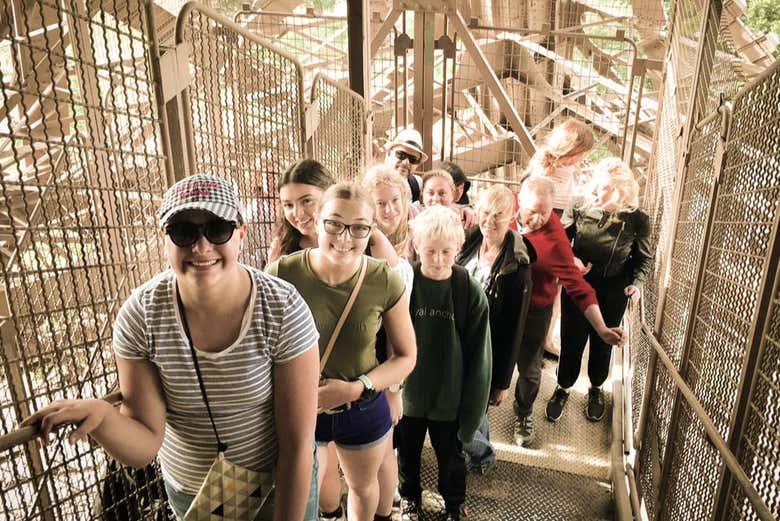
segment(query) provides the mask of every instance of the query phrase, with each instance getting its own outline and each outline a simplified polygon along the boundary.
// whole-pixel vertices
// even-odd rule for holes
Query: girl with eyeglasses
[[[317,217],[324,191],[336,182],[334,178],[322,164],[312,159],[305,159],[291,165],[280,178],[278,185],[281,212],[274,229],[267,261],[272,262],[280,257],[303,249],[317,246]],[[385,236],[377,230],[372,230],[369,242],[369,248],[373,256],[387,259],[391,266],[396,266],[398,256]]]
[[[223,453],[228,461],[257,472],[275,473],[275,506],[268,502],[275,520],[317,519],[316,480],[313,474],[313,434],[316,418],[318,353],[316,349],[318,334],[306,303],[292,286],[237,261],[247,230],[237,192],[228,182],[211,175],[197,174],[176,183],[165,194],[159,215],[160,233],[170,268],[135,289],[117,313],[112,339],[123,405],[118,409],[100,399],[56,401],[25,420],[24,425],[40,422],[42,440],[60,423],[79,426],[67,436],[71,443],[91,437],[123,464],[141,467],[158,457],[170,506],[179,520],[185,515],[217,455],[217,440],[227,446]]]
[[[281,256],[318,245],[317,220],[324,191],[336,181],[323,165],[316,160],[305,159],[291,165],[279,179],[279,197],[282,210],[276,226],[269,253],[269,262],[277,261]],[[386,260],[393,270],[399,273],[407,286],[410,286],[413,273],[411,266],[397,251],[385,235],[380,227],[372,227],[365,253],[374,257]],[[330,514],[335,518],[340,517],[340,506],[341,490],[337,465],[330,465],[328,475],[321,471],[322,484],[319,501],[325,519]],[[389,393],[388,398],[395,424],[400,417],[401,411],[401,401],[399,393]],[[395,487],[394,484],[382,487],[382,504],[392,503]],[[334,445],[330,443],[327,447],[331,461],[337,458]],[[376,347],[381,351],[385,349],[382,339]],[[391,467],[389,474],[396,474]]]
[[[341,183],[328,188],[323,195],[317,221],[317,247],[305,249],[282,258],[268,267],[268,271],[290,282],[298,289],[314,314],[320,335],[320,350],[324,350],[365,265],[365,274],[356,299],[336,340],[322,373],[323,379],[319,388],[318,405],[323,412],[318,415],[315,437],[320,449],[333,441],[349,490],[347,510],[350,521],[369,521],[374,519],[379,499],[378,473],[392,430],[392,419],[384,390],[401,382],[413,370],[416,348],[403,281],[385,262],[364,255],[373,228],[374,208],[372,199],[355,184]],[[376,335],[382,325],[394,351],[384,363],[378,363],[375,350]],[[327,450],[317,450],[323,474],[328,475],[328,467],[336,463],[329,458]]]

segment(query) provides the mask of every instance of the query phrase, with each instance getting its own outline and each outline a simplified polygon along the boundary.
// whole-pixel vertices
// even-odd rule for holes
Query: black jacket
[[[489,314],[493,354],[493,363],[491,389],[508,389],[519,352],[531,296],[531,264],[537,259],[532,245],[514,230],[508,230],[501,251],[494,262],[486,291],[490,308]],[[457,264],[464,265],[478,254],[483,238],[479,228],[475,227],[468,232],[462,249],[456,260]]]
[[[640,209],[621,211],[610,214],[587,205],[582,197],[574,199],[573,203],[565,212],[561,220],[570,239],[573,239],[573,254],[585,263],[591,262],[593,266],[589,275],[604,278],[622,276],[626,278],[628,284],[639,286],[645,281],[653,265],[653,253],[650,235],[650,220],[647,214]]]

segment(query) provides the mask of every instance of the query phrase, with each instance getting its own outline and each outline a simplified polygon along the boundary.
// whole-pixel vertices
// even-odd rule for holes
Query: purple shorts
[[[341,448],[349,450],[361,450],[370,448],[383,442],[392,431],[392,421],[386,396],[382,390],[369,399],[353,402],[351,407],[335,414],[321,413],[317,416],[315,439],[318,444],[325,445],[333,440]]]

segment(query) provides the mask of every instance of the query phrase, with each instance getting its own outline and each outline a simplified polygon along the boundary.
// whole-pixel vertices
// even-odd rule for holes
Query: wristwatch
[[[366,398],[372,395],[374,390],[374,386],[373,383],[367,375],[362,374],[358,376],[357,380],[361,382],[364,386],[364,390],[361,394],[361,398]]]

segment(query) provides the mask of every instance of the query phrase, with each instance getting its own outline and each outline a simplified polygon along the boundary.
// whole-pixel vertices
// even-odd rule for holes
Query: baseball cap
[[[235,185],[223,179],[213,175],[200,173],[190,176],[175,183],[165,193],[159,213],[159,223],[161,227],[165,226],[174,215],[186,210],[203,210],[228,221],[243,222],[240,203]]]
[[[413,128],[407,128],[400,131],[392,141],[387,146],[387,150],[391,150],[394,146],[401,146],[413,150],[421,155],[421,162],[425,162],[429,156],[423,151],[421,134]]]

